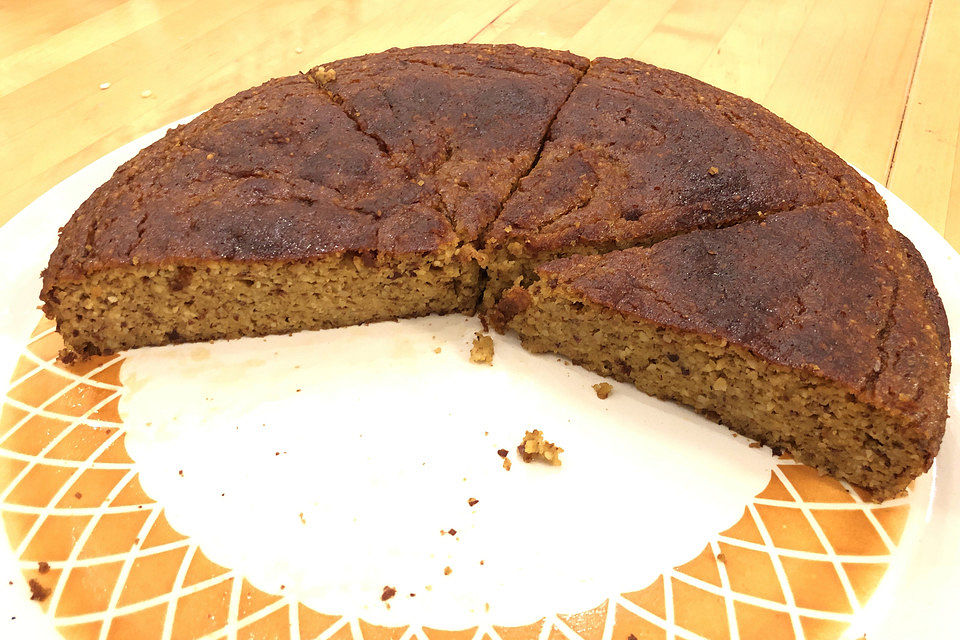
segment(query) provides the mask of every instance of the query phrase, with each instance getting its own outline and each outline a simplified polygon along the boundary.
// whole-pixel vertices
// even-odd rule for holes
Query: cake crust
[[[587,254],[650,244],[695,229],[720,227],[807,205],[847,200],[877,219],[886,219],[885,206],[870,184],[840,158],[760,105],[681,74],[629,59],[598,58],[593,63],[558,115],[535,169],[522,182],[487,235],[487,250],[504,264],[492,276],[494,293],[520,276],[531,277],[534,265],[553,258],[577,253]]]
[[[503,203],[534,162],[551,123],[590,63],[587,59],[567,52],[507,45],[463,44],[452,46],[413,47],[341,60],[324,66],[327,75],[318,82],[402,168],[437,191],[458,233],[466,241],[475,241],[498,214]]]
[[[368,137],[306,78],[296,76],[274,80],[236,95],[187,124],[173,130],[125,164],[80,207],[61,232],[61,239],[44,274],[44,297],[58,284],[112,268],[148,264],[200,263],[210,260],[254,261],[301,260],[348,252],[376,256],[431,253],[456,244],[456,236],[440,209],[435,195],[394,166]]]

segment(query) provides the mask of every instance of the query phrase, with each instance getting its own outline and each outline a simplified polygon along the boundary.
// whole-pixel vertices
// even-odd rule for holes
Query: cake
[[[868,181],[826,148],[759,105],[682,75],[629,59],[590,61],[570,53],[506,45],[464,44],[392,50],[338,61],[243,91],[168,134],[119,168],[70,218],[43,274],[41,298],[73,358],[150,345],[292,332],[415,316],[479,312],[499,331],[517,331],[528,350],[554,352],[660,397],[675,400],[883,499],[896,494],[932,464],[944,432],[950,340],[943,308],[920,254],[886,222],[886,206]]]
[[[589,369],[634,385],[648,394],[684,404],[763,444],[790,452],[799,461],[854,484],[880,499],[894,496],[931,465],[944,431],[949,352],[945,315],[940,304],[930,298],[934,288],[925,267],[901,236],[864,216],[851,205],[843,202],[782,212],[727,228],[694,231],[651,245],[596,255],[561,258],[539,265],[534,283],[509,289],[491,315],[495,327],[515,330],[530,351],[558,353]]]

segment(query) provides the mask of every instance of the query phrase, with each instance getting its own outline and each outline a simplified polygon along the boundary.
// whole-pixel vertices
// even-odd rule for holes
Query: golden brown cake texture
[[[719,227],[798,206],[846,200],[883,219],[886,208],[870,184],[837,156],[760,105],[681,74],[629,59],[617,60],[602,58],[595,60],[562,109],[552,127],[538,163],[507,204],[486,238],[492,266],[489,270],[488,303],[520,276],[531,277],[535,265],[547,259],[577,253],[586,254],[651,244],[663,238],[701,228]]]
[[[506,45],[448,45],[399,49],[333,62],[298,76],[276,79],[232,97],[142,151],[85,201],[66,225],[43,277],[42,299],[69,349],[83,357],[146,345],[291,332],[436,313],[473,313],[481,295],[496,327],[517,329],[529,349],[555,351],[654,394],[676,400],[882,497],[892,495],[930,465],[943,433],[949,360],[945,312],[920,255],[887,224],[885,205],[869,183],[829,150],[751,101],[635,60],[585,59],[568,53]]]
[[[928,301],[933,288],[925,267],[890,228],[876,223],[847,202],[783,212],[725,229],[695,231],[653,245],[594,256],[574,256],[549,262],[538,267],[539,280],[528,288],[516,287],[507,292],[492,315],[499,327],[516,329],[528,350],[557,352],[596,372],[630,382],[647,393],[688,405],[765,444],[791,452],[799,460],[870,491],[878,498],[892,497],[932,463],[943,435],[949,367],[949,341],[942,307]]]

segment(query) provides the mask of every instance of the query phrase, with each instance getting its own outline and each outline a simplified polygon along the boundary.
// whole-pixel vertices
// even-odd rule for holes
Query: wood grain
[[[956,248],[960,246],[960,138],[960,46],[960,3],[943,0],[934,0],[896,151],[887,185],[916,210]]]
[[[954,244],[960,247],[960,74],[954,61],[960,57],[960,4],[949,0],[716,0],[706,3],[695,0],[527,0],[422,2],[331,0],[285,2],[278,0],[93,0],[82,3],[40,0],[0,4],[0,149],[0,223],[6,220],[54,184],[111,150],[158,126],[202,109],[268,77],[293,73],[326,60],[399,46],[461,41],[510,42],[571,50],[587,56],[635,57],[689,74],[763,103],[898,193]]]

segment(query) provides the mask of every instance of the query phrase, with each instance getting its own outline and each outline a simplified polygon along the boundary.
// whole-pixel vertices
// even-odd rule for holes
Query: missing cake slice
[[[931,465],[943,434],[950,363],[945,315],[925,266],[907,241],[888,227],[877,225],[852,205],[842,203],[804,208],[723,229],[697,231],[663,241],[648,248],[634,248],[598,256],[574,256],[541,264],[534,284],[510,288],[489,316],[496,329],[514,329],[530,351],[559,353],[595,372],[635,384],[641,391],[681,403],[767,445],[787,450],[798,460],[861,487],[879,500],[894,496]]]

